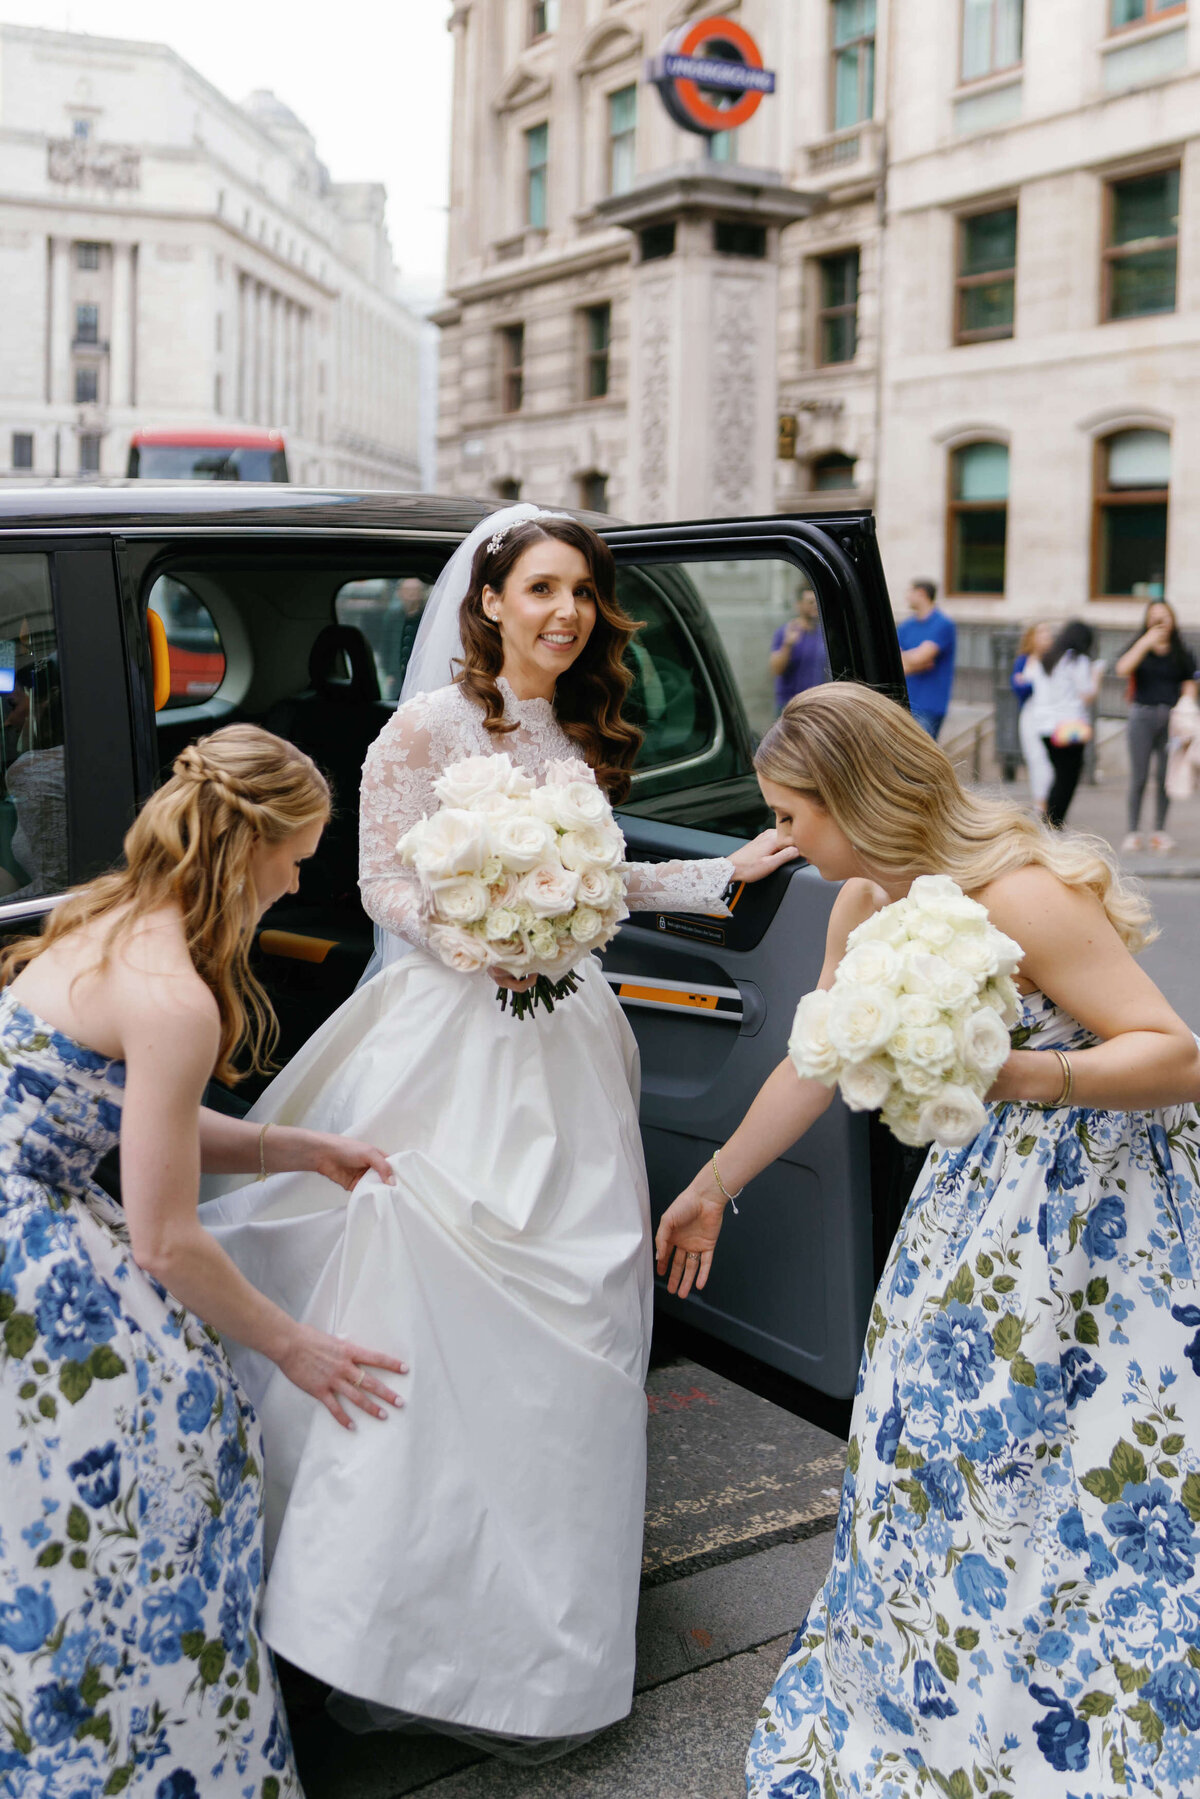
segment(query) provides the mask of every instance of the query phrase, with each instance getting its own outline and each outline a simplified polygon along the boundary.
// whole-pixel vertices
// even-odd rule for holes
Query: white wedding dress
[[[275,1651],[348,1695],[448,1726],[536,1740],[590,1733],[624,1716],[631,1706],[644,1499],[644,1379],[650,1330],[652,1268],[647,1187],[637,1117],[638,1058],[635,1040],[595,960],[586,962],[577,994],[520,1022],[499,1007],[491,978],[451,972],[424,949],[416,883],[395,854],[401,833],[438,806],[431,783],[455,759],[504,750],[527,771],[577,753],[546,700],[519,701],[502,681],[511,734],[487,734],[479,707],[455,686],[422,695],[400,708],[367,755],[362,788],[361,883],[367,912],[414,947],[358,990],[270,1086],[249,1117],[351,1134],[387,1151],[397,1185],[367,1176],[349,1196],[315,1175],[283,1174],[207,1201],[201,1216],[253,1283],[297,1317],[409,1361],[402,1411],[347,1432],[263,1358],[231,1346],[235,1366],[260,1415],[265,1443],[269,1572],[262,1631]],[[634,866],[629,906],[720,913],[733,865],[717,860]]]

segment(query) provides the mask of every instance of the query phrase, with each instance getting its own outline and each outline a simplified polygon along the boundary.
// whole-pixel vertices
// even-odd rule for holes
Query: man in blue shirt
[[[776,705],[779,712],[796,693],[829,680],[829,671],[816,597],[810,590],[805,590],[798,597],[793,618],[777,629],[773,636],[769,661],[770,672],[775,678]]]
[[[922,579],[911,583],[906,599],[910,614],[897,628],[912,715],[934,740],[938,738],[949,705],[954,672],[956,644],[956,628],[954,622],[936,607],[936,583]]]

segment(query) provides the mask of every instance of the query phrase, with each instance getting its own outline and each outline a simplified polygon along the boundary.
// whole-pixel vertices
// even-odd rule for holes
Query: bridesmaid
[[[301,1794],[270,1654],[260,1636],[262,1458],[256,1417],[234,1381],[217,1330],[260,1352],[350,1429],[347,1401],[381,1420],[397,1398],[368,1368],[405,1372],[403,1364],[295,1322],[253,1288],[196,1220],[199,1171],[313,1170],[350,1189],[369,1168],[390,1180],[386,1159],[367,1145],[331,1135],[235,1122],[200,1105],[210,1075],[233,1080],[238,1048],[259,1068],[275,1025],[246,957],[258,917],[296,884],[329,816],[330,792],[312,761],[284,741],[246,725],[225,728],[184,751],[125,839],[127,866],[67,895],[43,933],[9,947],[0,969],[0,1229],[0,1443],[5,1465],[0,1511],[0,1790],[64,1796],[127,1792],[164,1799],[281,1799]],[[92,1179],[98,1159],[120,1142],[124,1211]]]

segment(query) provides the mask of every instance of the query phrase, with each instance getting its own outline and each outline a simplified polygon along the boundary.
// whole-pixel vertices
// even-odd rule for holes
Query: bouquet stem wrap
[[[838,1087],[851,1110],[880,1110],[883,1122],[905,1145],[961,1147],[973,1141],[986,1122],[983,1099],[1010,1053],[1010,1029],[1019,1016],[1018,994],[1012,978],[1023,956],[1022,947],[992,926],[986,910],[944,875],[915,879],[907,897],[884,908],[851,932],[831,990],[804,995],[797,1010],[788,1052],[800,1076]]]
[[[534,987],[522,993],[498,986],[497,1001],[521,1020],[542,1005],[548,1012],[577,989],[577,964],[608,943],[627,914],[625,841],[591,769],[580,760],[547,762],[540,785],[504,753],[462,759],[448,766],[433,787],[442,806],[405,833],[397,846],[402,862],[415,870],[421,886],[429,947],[447,966],[468,974],[494,968],[519,981],[535,977]]]

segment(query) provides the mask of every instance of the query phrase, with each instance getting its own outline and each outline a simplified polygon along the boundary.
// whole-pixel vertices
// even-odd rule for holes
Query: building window
[[[579,503],[582,509],[603,513],[607,511],[608,499],[608,478],[606,474],[596,471],[589,471],[579,477]]]
[[[1017,208],[1012,206],[959,219],[955,339],[957,343],[1012,337],[1014,324]]]
[[[714,248],[718,253],[760,259],[765,258],[767,253],[767,236],[765,227],[745,221],[719,221],[714,221]]]
[[[530,0],[529,11],[529,28],[531,41],[553,32],[558,28],[559,18],[559,0]]]
[[[545,122],[524,132],[526,152],[526,224],[535,229],[545,229],[547,220],[547,174],[549,125]]]
[[[499,480],[495,484],[495,496],[499,499],[512,504],[519,502],[521,494],[521,483],[514,479],[508,478]]]
[[[833,0],[833,113],[835,130],[846,129],[872,117],[874,109],[874,81],[876,0]]]
[[[675,251],[676,235],[676,224],[672,221],[648,226],[641,231],[639,236],[640,248],[640,260],[644,262],[661,259],[672,255]]]
[[[100,469],[100,453],[101,439],[98,434],[85,433],[79,436],[79,473],[98,473]]]
[[[963,18],[961,76],[964,82],[1002,71],[1021,64],[1022,54],[1023,0],[963,0]]]
[[[523,401],[524,328],[521,323],[502,328],[498,334],[500,377],[500,407],[504,412],[515,412],[521,409]]]
[[[1008,446],[993,441],[969,444],[953,452],[950,461],[950,496],[948,512],[948,542],[947,591],[956,594],[1004,594],[1009,468]]]
[[[76,253],[76,269],[87,271],[98,270],[100,266],[100,247],[98,243],[80,242],[75,245]]]
[[[83,303],[76,306],[75,342],[79,344],[98,344],[99,309],[95,303]]]
[[[71,121],[71,133],[74,140],[81,143],[87,142],[91,135],[91,122],[88,118],[76,117]]]
[[[1110,320],[1175,311],[1179,210],[1179,168],[1174,167],[1108,184],[1104,295],[1104,318]]]
[[[13,470],[32,470],[34,463],[34,439],[32,433],[13,432],[11,442],[11,461]]]
[[[76,404],[96,403],[98,399],[98,369],[94,366],[77,367],[74,374],[74,396]]]
[[[218,312],[215,316],[215,348],[217,352],[221,352],[223,348],[223,314]]]
[[[584,316],[585,338],[585,363],[583,391],[588,400],[607,396],[609,391],[611,323],[611,304],[605,303],[586,309]]]
[[[1170,439],[1166,432],[1138,428],[1116,434],[1097,443],[1093,591],[1097,597],[1124,596],[1156,599],[1164,594],[1170,469]]]
[[[1186,0],[1110,0],[1110,30],[1115,32],[1131,25],[1146,23],[1167,16],[1182,14],[1187,11]]]
[[[214,378],[214,410],[219,415],[223,413],[223,376],[218,372]]]
[[[812,464],[812,490],[818,492],[827,492],[847,490],[855,488],[855,477],[856,459],[844,453],[832,452],[815,459]]]
[[[818,362],[823,365],[848,362],[854,359],[857,346],[857,306],[859,275],[859,253],[857,249],[819,259],[820,304],[818,315]]]
[[[637,85],[630,85],[608,96],[608,192],[615,195],[626,192],[633,186],[636,174],[636,119]]]

